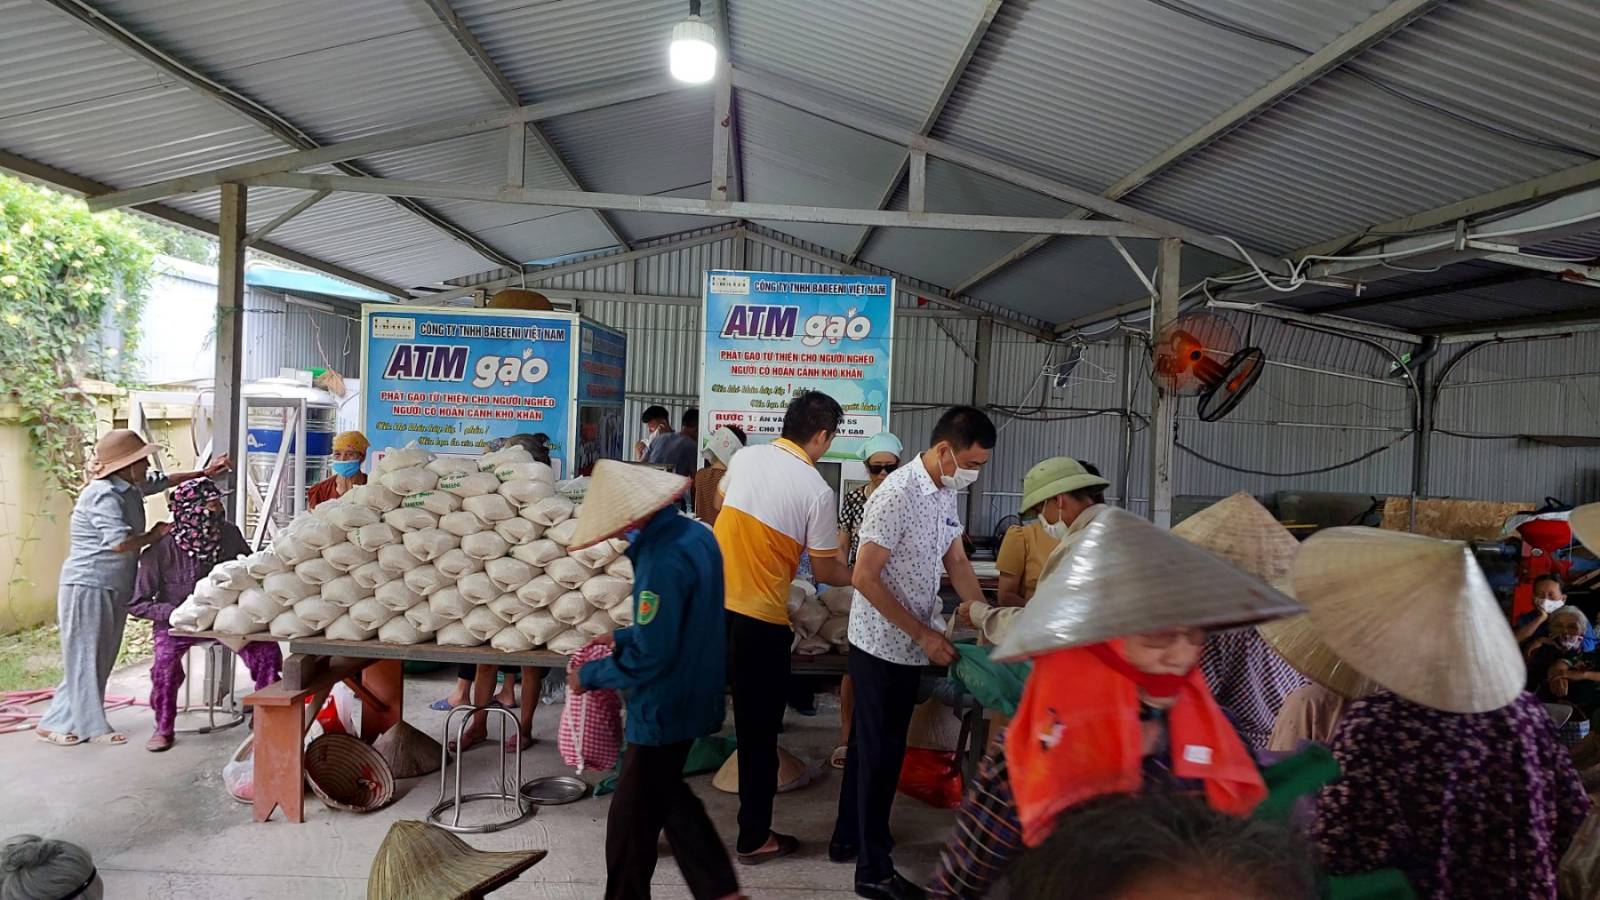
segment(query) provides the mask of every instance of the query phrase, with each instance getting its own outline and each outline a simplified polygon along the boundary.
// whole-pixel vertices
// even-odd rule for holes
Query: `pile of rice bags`
[[[284,640],[312,636],[403,644],[489,645],[508,652],[544,647],[570,654],[596,636],[632,622],[632,567],[622,553],[627,543],[616,539],[569,555],[566,547],[575,529],[579,504],[570,497],[574,483],[564,482],[558,492],[553,470],[518,446],[476,457],[436,456],[413,445],[380,459],[371,481],[292,520],[264,551],[218,564],[171,616],[171,625],[185,631],[213,630],[234,635],[269,633]]]

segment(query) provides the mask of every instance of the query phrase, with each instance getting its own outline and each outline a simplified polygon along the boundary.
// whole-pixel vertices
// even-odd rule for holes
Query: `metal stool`
[[[212,641],[207,643],[191,645],[185,651],[184,665],[185,677],[182,701],[176,710],[176,717],[206,715],[206,724],[187,727],[175,727],[174,732],[181,734],[205,734],[234,727],[245,721],[244,709],[235,690],[235,678],[237,659],[233,651],[219,642]],[[196,704],[191,691],[197,681],[194,677],[193,656],[196,650],[202,651],[205,661],[203,673],[199,680],[202,687],[201,705]]]
[[[497,831],[518,823],[531,816],[535,810],[519,793],[521,782],[520,724],[512,712],[503,708],[462,705],[450,710],[445,720],[444,738],[441,742],[441,779],[439,801],[426,816],[429,822],[456,833],[483,833]],[[456,747],[460,748],[465,729],[473,714],[480,711],[503,717],[506,727],[502,729],[500,744],[501,748],[499,790],[462,794],[462,765],[459,748],[454,779],[454,797],[446,800],[447,770],[449,760],[451,724],[459,712],[462,716],[455,730]],[[480,824],[461,825],[461,809],[465,804],[477,801],[499,801],[504,818]],[[515,749],[508,753],[505,748],[505,738],[508,733],[516,737]],[[507,781],[507,756],[513,757],[514,773],[513,780]],[[514,805],[515,815],[507,811],[508,803]],[[444,813],[451,811],[450,822],[444,821]]]

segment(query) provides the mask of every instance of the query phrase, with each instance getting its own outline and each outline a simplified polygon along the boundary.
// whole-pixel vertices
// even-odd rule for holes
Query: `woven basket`
[[[330,808],[359,812],[372,812],[390,803],[394,797],[394,776],[388,764],[379,752],[358,739],[343,734],[324,734],[313,741],[305,750],[304,767],[307,781],[316,795]]]

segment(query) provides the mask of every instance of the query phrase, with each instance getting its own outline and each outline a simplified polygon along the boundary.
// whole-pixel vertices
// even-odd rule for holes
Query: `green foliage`
[[[125,381],[138,341],[139,313],[152,271],[154,247],[121,215],[91,215],[80,200],[0,176],[0,334],[0,399],[8,398],[21,407],[22,422],[29,430],[34,460],[49,486],[75,494],[81,483],[83,449],[95,436],[94,407],[77,386],[80,376]],[[120,347],[101,347],[101,328],[120,336]]]
[[[138,234],[160,254],[182,259],[206,266],[216,266],[218,259],[218,249],[216,241],[211,237],[179,228],[140,215],[116,213],[131,230]]]

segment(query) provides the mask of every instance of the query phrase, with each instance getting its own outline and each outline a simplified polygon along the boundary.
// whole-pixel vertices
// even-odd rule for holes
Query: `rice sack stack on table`
[[[570,654],[598,635],[630,623],[632,571],[620,539],[568,553],[580,506],[558,489],[554,471],[518,446],[474,457],[436,456],[413,445],[389,454],[377,463],[374,479],[293,519],[264,550],[219,565],[172,614],[171,623],[181,631],[211,630],[230,635],[268,634],[279,639],[314,637],[410,645],[426,642],[467,647],[487,645],[509,653],[541,648]]]

